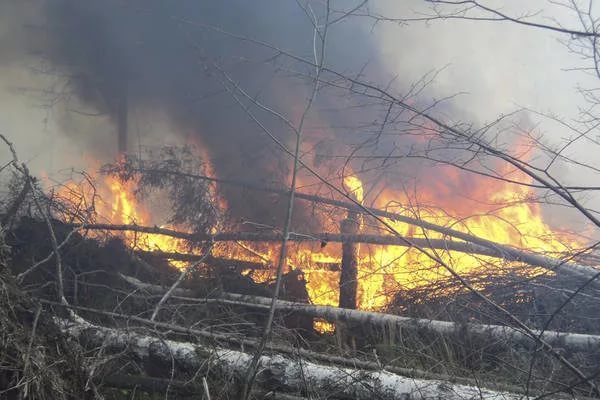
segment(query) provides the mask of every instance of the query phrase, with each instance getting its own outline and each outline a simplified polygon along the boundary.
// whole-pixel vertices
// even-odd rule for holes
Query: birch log
[[[416,246],[447,251],[455,251],[470,254],[483,255],[510,261],[516,261],[546,269],[554,272],[576,277],[587,280],[593,279],[600,271],[592,267],[549,257],[528,251],[511,247],[457,232],[461,236],[454,236],[466,242],[452,240],[405,237],[394,235],[375,235],[369,234],[349,235],[326,233],[291,233],[288,241],[341,242],[351,242],[380,245],[389,245],[407,247]],[[214,234],[194,234],[153,226],[98,224],[85,224],[84,229],[122,231],[132,231],[165,235],[189,241],[210,241],[214,242],[227,241],[272,242],[281,240],[281,233],[273,232],[226,232]],[[448,231],[454,231],[439,226],[437,231],[452,236]],[[432,224],[422,222],[423,224],[428,226]]]
[[[454,384],[444,381],[409,378],[386,371],[369,371],[318,364],[304,360],[298,360],[278,355],[263,355],[260,360],[260,374],[256,382],[265,388],[286,392],[302,393],[308,388],[314,393],[354,398],[359,400],[377,398],[385,400],[400,399],[467,399],[522,400],[524,396],[511,393],[494,391],[471,386]],[[162,361],[169,365],[175,360],[177,366],[190,371],[196,371],[209,367],[211,372],[219,376],[230,376],[239,381],[244,376],[253,355],[239,351],[216,347],[210,347],[158,338],[130,331],[59,321],[62,331],[91,348],[103,346],[104,351],[117,352],[129,352],[143,360],[150,359]]]
[[[324,319],[333,322],[339,321],[344,322],[349,322],[359,325],[366,325],[405,328],[423,329],[441,334],[460,334],[465,328],[468,333],[476,336],[487,337],[508,342],[526,344],[532,343],[536,340],[520,330],[512,327],[499,325],[470,323],[462,324],[453,322],[409,317],[365,311],[345,309],[334,307],[290,302],[278,299],[276,307],[278,311],[297,312],[305,315]],[[541,339],[553,346],[564,348],[574,351],[590,351],[600,349],[600,336],[596,335],[553,331],[544,331],[532,330],[536,336],[541,334]],[[232,293],[222,293],[221,297],[245,306],[254,304],[262,308],[271,299]]]
[[[510,260],[519,260],[525,263],[582,277],[586,279],[591,279],[596,271],[591,267],[570,262],[566,262],[537,254],[532,252],[523,251],[507,245],[503,245],[474,235],[439,225],[417,218],[413,218],[398,212],[392,212],[371,207],[367,207],[345,201],[298,192],[294,194],[297,199],[309,201],[315,203],[326,204],[345,209],[349,211],[366,215],[373,215],[420,227],[424,229],[440,233],[445,236],[463,240],[469,243],[477,245]],[[204,180],[242,187],[253,190],[268,192],[284,196],[289,196],[289,191],[231,179],[223,179],[199,175],[167,171],[160,171],[161,173],[168,174],[182,175],[196,179]],[[139,169],[140,172],[158,172],[155,170]],[[428,244],[419,246],[429,248]]]
[[[453,334],[460,333],[464,329],[472,335],[484,337],[490,337],[496,340],[525,344],[531,344],[536,340],[520,330],[512,327],[499,325],[469,323],[461,324],[453,322],[409,317],[365,311],[345,309],[329,306],[316,305],[277,300],[276,307],[277,311],[293,312],[334,322],[347,322],[362,325],[403,328],[408,329],[422,329],[443,334]],[[564,348],[573,351],[592,351],[600,349],[600,336],[596,335],[553,331],[541,331],[533,330],[536,336],[541,334],[541,339],[552,346]],[[227,304],[264,309],[272,303],[270,298],[232,293],[222,292],[219,299]],[[159,286],[144,283],[134,278],[121,275],[124,279],[137,288],[153,294],[164,293],[166,289]],[[178,289],[176,295],[186,297],[194,295],[192,291],[184,289]],[[203,299],[195,299],[201,303]]]

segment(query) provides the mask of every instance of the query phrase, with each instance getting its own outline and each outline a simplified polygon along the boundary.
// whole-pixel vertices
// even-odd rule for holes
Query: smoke
[[[126,102],[129,115],[129,145],[138,137],[143,145],[161,144],[176,137],[178,143],[197,142],[206,148],[216,172],[222,178],[234,178],[283,185],[288,179],[290,161],[261,127],[255,124],[227,90],[233,88],[230,79],[250,96],[297,123],[311,91],[304,75],[312,74],[312,68],[276,58],[278,53],[206,27],[213,26],[238,36],[264,41],[302,57],[311,59],[313,54],[313,28],[310,13],[323,22],[324,8],[320,2],[310,2],[303,6],[296,2],[271,0],[258,2],[239,0],[200,2],[193,0],[169,1],[155,0],[84,2],[76,0],[54,0],[6,3],[2,15],[11,20],[2,36],[2,58],[15,66],[34,53],[43,66],[43,81],[61,81],[60,88],[47,94],[47,103],[51,103],[61,130],[69,132],[73,140],[85,144],[96,158],[106,159],[114,150],[116,143],[115,127]],[[327,53],[328,66],[342,70],[357,70],[365,60],[373,60],[373,55],[363,53],[373,48],[363,26],[350,22],[337,24],[330,30]],[[262,196],[244,196],[231,192],[226,196],[234,214],[262,219],[282,213]],[[281,142],[291,147],[294,134],[282,121],[253,104],[238,93],[239,98]],[[133,118],[150,115],[150,120],[162,126],[165,131],[133,132]],[[315,111],[338,99],[325,98],[315,105]],[[311,117],[314,123],[332,124],[317,117]]]
[[[251,119],[227,90],[235,89],[228,78],[253,98],[297,124],[310,94],[314,69],[243,38],[253,38],[307,59],[314,57],[312,13],[323,23],[325,10],[322,1],[238,0],[208,1],[186,0],[79,1],[75,0],[3,0],[0,4],[1,100],[6,106],[0,121],[5,129],[15,132],[26,152],[48,168],[76,165],[80,152],[108,162],[116,156],[118,115],[127,103],[129,126],[129,152],[137,151],[137,146],[198,143],[206,149],[217,176],[284,186],[289,182],[290,160],[267,134]],[[535,45],[544,39],[518,31],[505,32],[505,27],[468,26],[457,22],[431,26],[411,25],[410,29],[353,17],[332,25],[327,35],[326,66],[403,94],[428,71],[453,63],[436,78],[437,84],[422,92],[416,101],[427,102],[462,91],[473,92],[468,96],[459,97],[435,110],[454,120],[483,121],[515,108],[515,103],[535,108],[539,99],[546,101],[555,97],[543,94],[547,86],[534,79],[549,60],[552,68],[543,79],[557,83],[565,94],[570,83],[557,79],[553,71],[560,71],[563,53]],[[386,132],[379,131],[387,110],[374,100],[323,84],[305,127],[304,159],[339,184],[339,168],[353,146],[381,133],[378,143],[365,148],[378,155],[400,154],[419,140],[402,133],[403,125],[391,123]],[[376,182],[387,185],[422,177],[420,184],[458,196],[479,183],[468,175],[450,176],[423,172],[418,161],[402,159],[395,168],[390,158],[386,175]],[[234,215],[267,223],[278,223],[284,214],[284,202],[274,203],[271,198],[224,187],[224,194]],[[291,148],[295,135],[285,123],[238,93],[239,99],[275,138]],[[421,2],[379,2],[373,7],[382,14],[401,16]],[[334,19],[361,2],[334,2]],[[364,164],[358,159],[350,165],[356,170],[376,170],[379,159]],[[566,95],[551,104],[560,108],[577,103]],[[505,83],[517,75],[515,90]],[[299,220],[305,219],[309,210],[300,210]],[[43,133],[35,121],[46,121]],[[517,51],[518,64],[510,52]]]

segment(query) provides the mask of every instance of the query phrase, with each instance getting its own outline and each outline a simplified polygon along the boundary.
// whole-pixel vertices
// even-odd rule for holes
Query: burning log
[[[469,253],[487,255],[513,261],[517,261],[551,270],[558,273],[563,273],[588,280],[593,278],[597,272],[594,268],[587,266],[560,260],[527,251],[520,250],[511,246],[501,244],[466,233],[425,221],[422,219],[412,218],[405,215],[375,208],[360,206],[356,204],[309,194],[296,192],[295,198],[317,203],[343,208],[349,211],[365,215],[373,215],[440,233],[445,236],[463,240],[471,244],[476,245],[474,249],[465,251]],[[272,193],[281,196],[289,196],[289,191],[231,179],[223,179],[200,175],[188,174],[183,174],[187,177],[241,187],[247,189]],[[419,244],[419,240],[408,238],[414,244],[426,248],[439,248],[426,244]],[[453,241],[442,241],[452,246]],[[166,174],[170,171],[153,171]],[[475,248],[480,248],[484,252],[477,252]],[[448,250],[463,251],[458,249],[450,248]],[[406,242],[398,245],[409,246]],[[138,172],[154,172],[141,170]],[[438,247],[442,250],[447,247]]]
[[[307,387],[325,392],[334,397],[339,396],[361,399],[370,399],[374,397],[385,399],[409,398],[414,399],[463,399],[467,398],[490,399],[523,399],[522,395],[500,392],[442,381],[409,378],[386,371],[367,371],[356,369],[318,364],[304,360],[297,360],[277,355],[263,355],[260,360],[261,373],[256,382],[263,388],[300,393]],[[143,360],[155,360],[172,366],[173,359],[179,368],[191,371],[205,370],[209,365],[211,373],[233,377],[235,382],[240,382],[252,360],[252,354],[219,347],[211,347],[170,340],[122,330],[60,321],[63,332],[91,348],[100,347],[110,352],[129,352]]]
[[[422,329],[442,334],[460,334],[464,329],[471,334],[484,337],[489,337],[499,340],[525,344],[530,344],[536,340],[514,327],[497,325],[469,323],[463,324],[452,322],[409,317],[373,312],[345,309],[335,307],[298,303],[282,300],[277,300],[276,307],[277,311],[295,312],[316,318],[321,318],[333,322],[338,321],[352,323],[358,325],[372,325],[376,326],[415,329]],[[564,348],[574,351],[591,351],[600,349],[600,336],[596,335],[551,331],[541,332],[533,329],[535,335],[541,335],[541,339],[550,345]],[[264,308],[269,306],[272,300],[270,298],[222,292],[218,299],[229,305],[236,305],[248,307]],[[159,286],[142,282],[134,278],[121,275],[123,279],[138,288],[154,294],[163,293],[166,289]],[[194,295],[193,291],[184,289],[178,289],[177,296],[187,297]]]
[[[350,235],[327,233],[304,234],[300,233],[290,233],[289,241],[344,242],[350,242],[381,245],[390,245],[406,247],[416,246],[427,248],[460,252],[475,255],[483,255],[511,261],[522,262],[529,265],[541,267],[556,273],[562,273],[591,281],[599,271],[591,267],[561,260],[487,241],[493,245],[488,246],[475,243],[440,239],[405,237],[394,235],[374,235],[370,234]],[[95,230],[130,231],[165,235],[180,239],[192,241],[237,241],[260,242],[281,242],[281,234],[276,232],[230,232],[214,234],[195,234],[152,226],[100,224],[86,224],[83,228]],[[73,225],[74,228],[81,225]]]

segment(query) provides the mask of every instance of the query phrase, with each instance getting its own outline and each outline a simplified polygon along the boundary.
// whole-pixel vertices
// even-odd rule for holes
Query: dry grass
[[[20,290],[6,267],[6,250],[3,239],[0,238],[1,255],[0,268],[0,399],[20,399],[25,398],[34,400],[75,399],[84,399],[88,397],[84,391],[84,376],[78,367],[81,363],[61,336],[49,315],[38,305]]]

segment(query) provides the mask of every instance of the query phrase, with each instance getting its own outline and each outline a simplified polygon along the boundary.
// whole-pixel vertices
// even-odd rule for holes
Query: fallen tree
[[[283,343],[270,343],[265,346],[267,350],[291,356],[299,356],[324,363],[364,370],[376,371],[384,369],[389,372],[412,378],[447,381],[468,386],[481,386],[476,379],[409,368],[401,367],[394,364],[382,364],[381,360],[371,361],[361,358],[342,356],[314,351],[302,347],[298,347]],[[136,316],[78,306],[66,306],[59,303],[43,300],[39,300],[44,304],[62,308],[105,316],[115,319],[122,320],[128,323],[135,323],[155,329],[161,329],[168,332],[175,332],[195,337],[200,337],[220,343],[227,343],[231,345],[246,348],[255,348],[259,344],[255,339],[197,329],[161,322],[154,321]],[[516,393],[522,393],[522,388],[511,386],[495,381],[486,383],[486,387],[492,390]],[[206,299],[207,302],[219,302],[219,299]]]
[[[514,327],[498,325],[469,323],[464,324],[446,321],[406,317],[395,315],[325,306],[299,303],[282,300],[277,300],[276,307],[278,311],[289,311],[312,317],[325,319],[331,322],[342,322],[360,325],[368,325],[386,327],[421,329],[442,334],[460,334],[464,332],[477,336],[489,337],[511,343],[530,344],[537,341],[537,339]],[[564,348],[573,351],[591,351],[600,349],[600,336],[596,335],[551,331],[531,330],[535,335],[549,345]],[[222,292],[217,299],[208,299],[221,301],[226,304],[266,309],[270,306],[272,299],[264,297]],[[121,277],[138,289],[154,294],[164,293],[166,289],[159,286],[142,282],[134,278],[121,275]],[[188,297],[194,295],[193,291],[185,289],[176,289],[174,295],[201,302],[207,300]]]
[[[266,389],[297,393],[326,392],[330,398],[385,399],[523,399],[523,395],[493,391],[471,386],[453,384],[443,381],[414,379],[405,377],[385,371],[367,371],[319,364],[304,360],[298,360],[274,354],[262,356],[260,360],[261,371],[257,380],[258,385]],[[188,371],[201,372],[230,377],[239,385],[252,359],[252,355],[241,351],[163,339],[135,332],[75,323],[63,320],[58,322],[64,332],[89,348],[100,347],[109,352],[128,352],[143,360],[154,359],[170,364],[174,361],[178,367]],[[240,388],[234,385],[233,392]]]
[[[351,242],[380,245],[390,245],[406,247],[417,246],[423,248],[429,248],[448,251],[455,251],[470,254],[486,256],[513,261],[521,262],[546,269],[556,273],[562,273],[588,280],[594,280],[599,271],[591,267],[570,262],[564,261],[498,244],[490,247],[466,242],[438,239],[403,237],[395,235],[374,235],[368,234],[348,235],[329,233],[295,233],[291,232],[288,241],[305,242]],[[184,240],[199,242],[203,241],[214,242],[240,241],[253,242],[281,242],[282,234],[277,232],[229,232],[213,234],[183,232],[154,226],[100,224],[86,224],[84,229],[97,230],[122,231],[130,231],[153,234],[160,234]]]
[[[538,266],[552,270],[582,277],[586,279],[592,279],[597,271],[593,268],[587,266],[555,259],[531,252],[520,250],[510,246],[501,244],[470,234],[398,213],[365,206],[359,204],[298,192],[294,192],[295,198],[316,203],[329,205],[345,209],[351,212],[391,219],[396,222],[400,222],[419,227],[425,230],[429,230],[479,246],[487,250],[490,254],[476,252],[476,247],[468,252],[502,258],[512,261],[521,261],[528,264]],[[223,179],[201,175],[190,174],[181,171],[151,170],[141,168],[136,171],[142,173],[150,173],[183,175],[190,178],[220,183],[257,191],[261,191],[282,196],[289,196],[289,191],[255,184],[238,180]],[[420,247],[445,249],[447,247],[436,247],[426,243],[419,243],[413,238],[405,238]],[[407,245],[406,241],[399,238],[403,243],[398,245]],[[440,240],[445,243],[452,243],[452,241]],[[458,249],[448,248],[448,250],[463,251]],[[379,243],[383,244],[395,244],[393,243]]]

